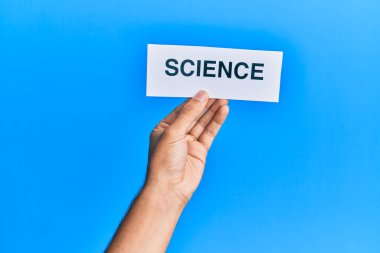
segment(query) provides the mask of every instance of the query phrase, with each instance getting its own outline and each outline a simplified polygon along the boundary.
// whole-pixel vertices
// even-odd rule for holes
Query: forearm
[[[171,237],[185,204],[174,194],[168,190],[146,185],[142,190],[134,202],[121,224],[107,251],[109,253],[131,253],[137,252],[142,253],[147,252],[152,253],[165,252]]]

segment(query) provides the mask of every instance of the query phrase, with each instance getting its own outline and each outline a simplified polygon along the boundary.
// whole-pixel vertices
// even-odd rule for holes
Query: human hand
[[[199,184],[203,174],[207,153],[214,139],[229,113],[228,101],[221,99],[209,99],[208,94],[201,90],[192,98],[187,100],[173,111],[154,128],[150,137],[149,161],[147,177],[144,187],[131,206],[119,227],[107,250],[109,253],[165,252],[177,222],[184,207]]]
[[[209,99],[208,94],[204,91],[200,91],[192,98],[187,100],[174,110],[155,127],[151,133],[150,141],[148,171],[146,182],[144,188],[148,188],[152,191],[161,191],[167,194],[172,194],[184,205],[187,203],[198,186],[202,177],[208,151],[211,146],[213,141],[225,120],[229,112],[228,101],[223,99]]]

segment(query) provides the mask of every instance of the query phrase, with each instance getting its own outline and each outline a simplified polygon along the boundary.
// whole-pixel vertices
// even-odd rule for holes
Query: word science
[[[214,78],[222,78],[220,77],[243,79],[249,78],[253,80],[263,80],[264,78],[259,74],[263,73],[264,63],[252,63],[240,62],[234,63],[230,61],[228,62],[221,61],[203,60],[195,60],[187,59],[180,61],[174,58],[168,58],[165,63],[166,69],[165,71],[166,75],[171,76],[181,75],[186,77],[195,76],[201,77],[199,76]]]
[[[190,97],[200,90],[206,90],[211,98],[218,98],[253,101],[278,102],[279,100],[280,85],[283,51],[271,51],[244,49],[224,48],[197,46],[147,44],[146,96],[171,97]]]

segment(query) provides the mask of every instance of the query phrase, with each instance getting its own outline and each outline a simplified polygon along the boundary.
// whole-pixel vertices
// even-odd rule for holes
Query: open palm
[[[193,98],[187,100],[175,109],[153,129],[150,140],[149,159],[147,182],[171,187],[186,203],[199,184],[202,177],[208,151],[213,141],[226,118],[229,112],[228,101],[223,99],[209,99],[206,92],[201,91]]]

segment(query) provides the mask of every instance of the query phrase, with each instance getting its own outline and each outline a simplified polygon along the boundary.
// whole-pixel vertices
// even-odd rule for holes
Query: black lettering
[[[219,61],[218,76],[220,78],[222,74],[222,70],[223,70],[225,74],[228,77],[226,78],[231,78],[232,72],[232,62],[229,62],[228,66],[228,70],[226,67],[224,63],[225,62]]]
[[[215,74],[207,73],[208,70],[215,70],[215,67],[211,67],[207,65],[210,64],[216,64],[216,61],[211,61],[205,60],[204,63],[204,67],[203,76],[206,77],[215,77]]]
[[[252,63],[251,75],[251,79],[256,80],[263,80],[263,77],[259,77],[255,76],[255,73],[263,73],[263,70],[261,69],[256,69],[256,67],[264,67],[264,64],[262,63]]]
[[[197,60],[197,76],[200,76],[201,72],[201,60]]]
[[[238,63],[237,63],[234,69],[234,73],[237,78],[240,79],[245,79],[248,75],[248,73],[246,73],[241,76],[239,75],[238,70],[240,66],[244,66],[247,70],[249,66],[245,63],[244,62],[240,62]]]
[[[170,72],[167,70],[165,70],[165,73],[170,76],[174,76],[178,74],[178,68],[175,66],[168,64],[171,62],[173,62],[175,65],[179,63],[178,62],[176,59],[168,59],[166,62],[166,67],[170,69],[174,70],[174,72]]]
[[[181,63],[181,67],[180,70],[182,74],[182,75],[187,77],[193,75],[194,71],[194,70],[189,71],[191,72],[186,73],[184,69],[184,65],[187,63],[188,63],[193,66],[194,66],[194,62],[191,60],[187,59],[185,60]]]

